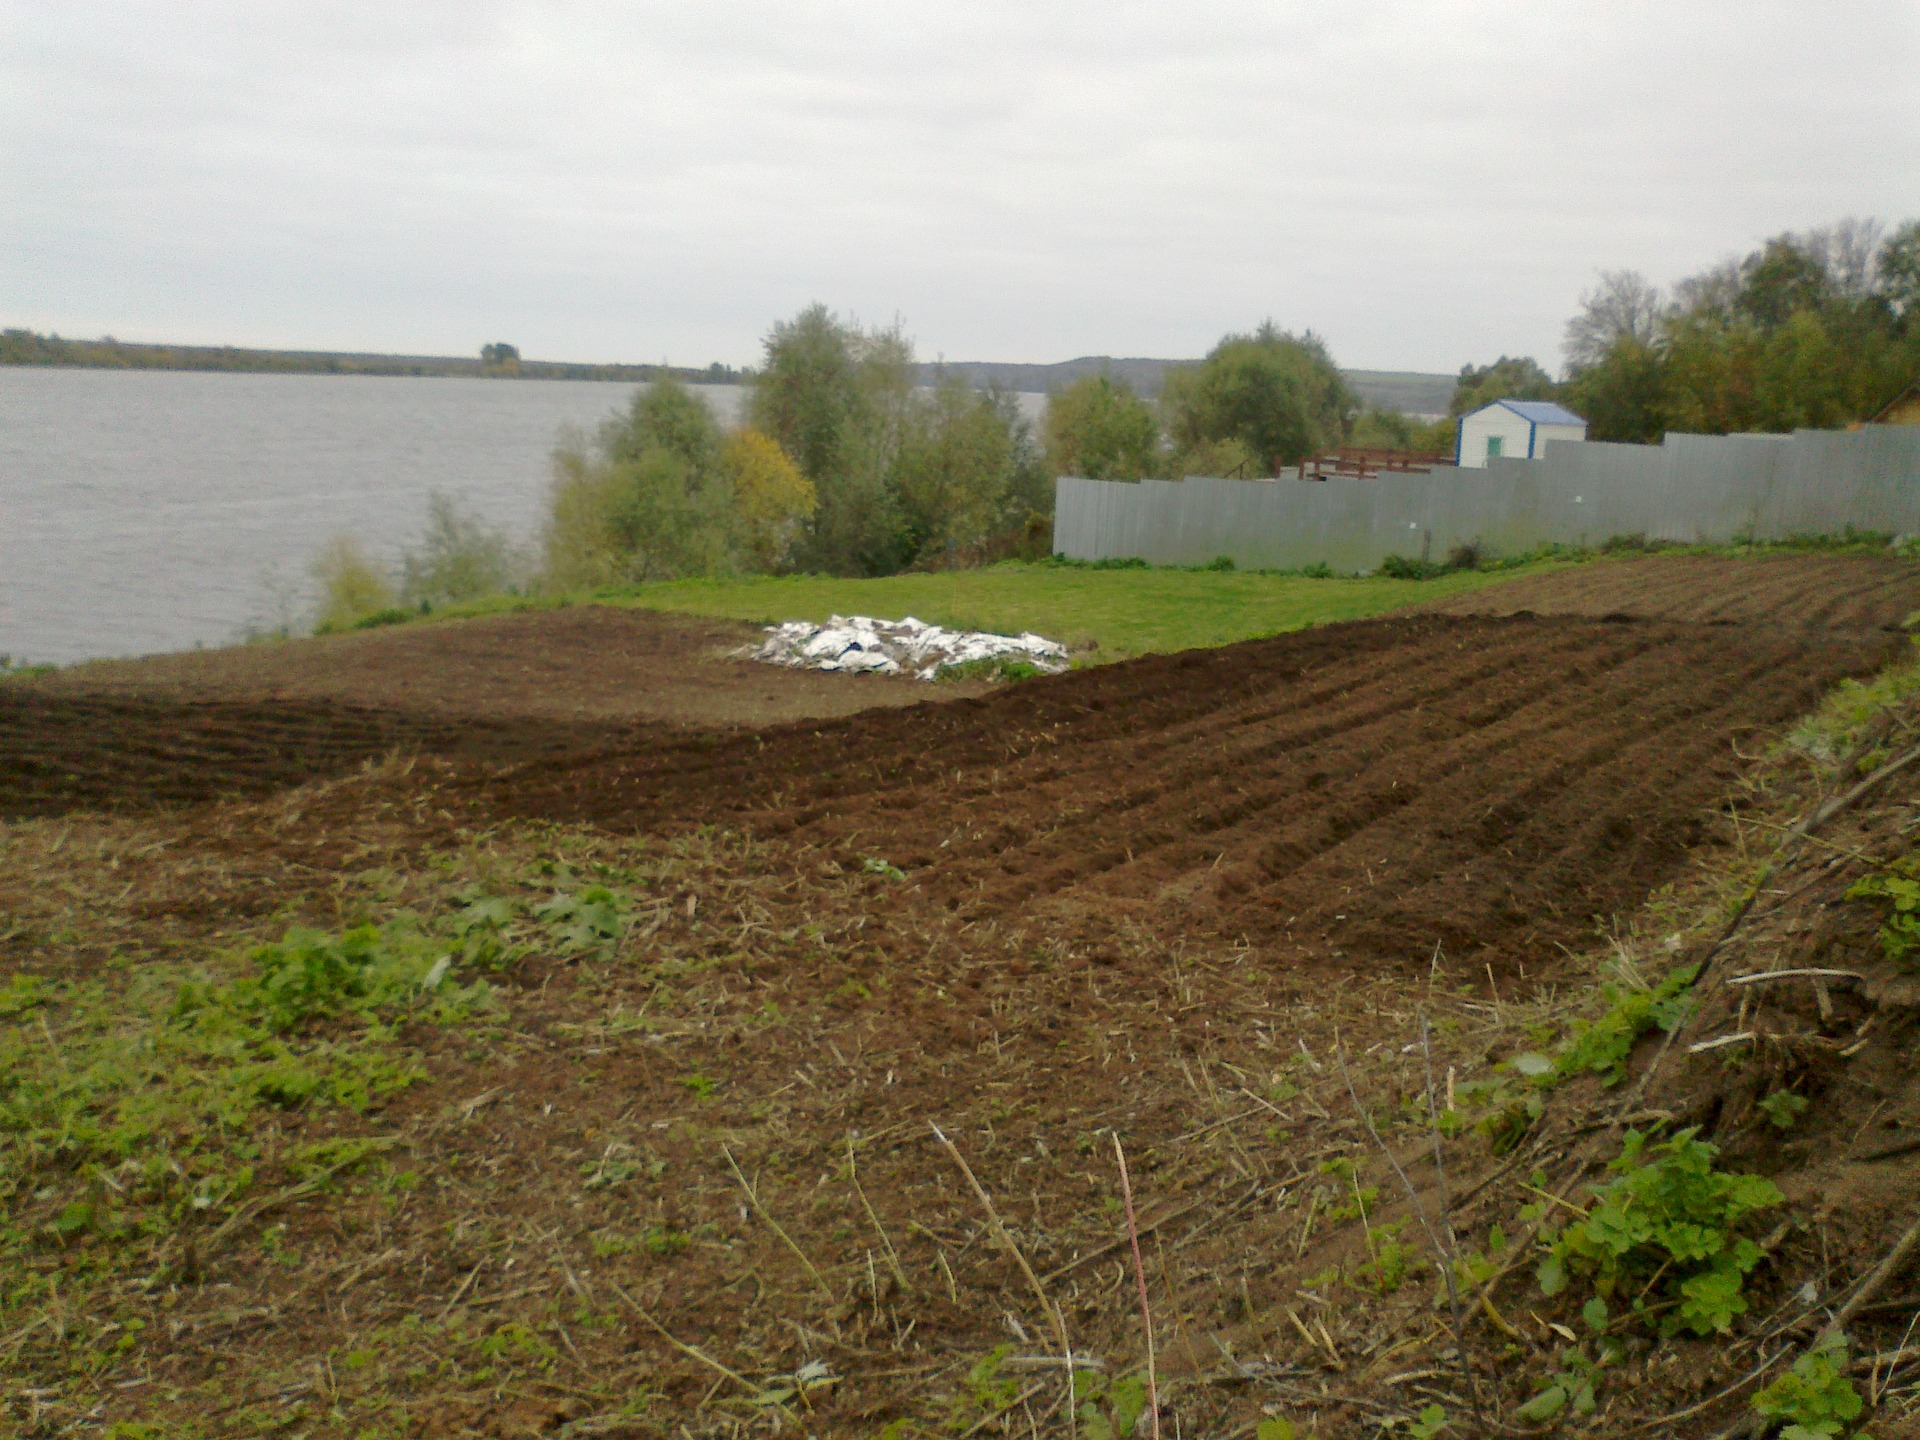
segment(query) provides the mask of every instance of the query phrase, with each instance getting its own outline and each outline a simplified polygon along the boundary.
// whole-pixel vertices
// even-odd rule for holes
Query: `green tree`
[[[948,375],[911,408],[896,463],[895,482],[916,559],[943,558],[949,564],[972,556],[999,522],[1020,461],[1016,437],[996,396],[976,391],[957,375]]]
[[[864,331],[815,303],[792,320],[776,324],[764,342],[764,360],[748,400],[751,423],[779,443],[817,490],[818,507],[794,540],[794,560],[801,568],[850,575],[881,575],[900,568],[910,556],[913,542],[891,478],[913,400],[913,347],[898,329]]]
[[[1049,395],[1043,423],[1046,460],[1054,474],[1096,479],[1133,481],[1157,472],[1159,459],[1159,427],[1153,410],[1125,380],[1104,374],[1081,376],[1064,389]]]
[[[1278,330],[1269,320],[1250,335],[1226,335],[1196,368],[1169,373],[1162,399],[1169,418],[1168,428],[1178,451],[1193,452],[1212,442],[1239,441],[1267,475],[1343,440],[1358,407],[1322,341],[1310,333],[1299,337]]]
[[[673,378],[664,376],[636,393],[627,411],[602,425],[592,451],[576,438],[563,443],[555,456],[555,478],[544,539],[546,584],[558,588],[586,588],[731,571],[743,537],[722,452],[722,434],[707,402]]]
[[[1595,439],[1649,441],[1668,431],[1712,434],[1836,427],[1870,416],[1920,372],[1920,326],[1911,321],[1920,291],[1920,221],[1901,225],[1881,244],[1878,222],[1851,220],[1821,229],[1775,236],[1754,252],[1679,281],[1651,339],[1620,335],[1589,365],[1577,365],[1566,392]]]
[[[1762,329],[1770,330],[1786,324],[1799,312],[1823,309],[1835,299],[1835,284],[1818,253],[1794,235],[1781,235],[1770,240],[1742,264],[1741,286],[1735,302],[1737,311]]]
[[[1903,326],[1912,327],[1920,316],[1920,220],[1912,220],[1897,228],[1888,238],[1879,254],[1877,268],[1880,293]]]
[[[662,449],[676,456],[696,480],[705,483],[719,474],[722,434],[717,420],[706,400],[676,378],[664,375],[636,391],[626,414],[607,421],[600,434],[602,452],[611,462],[635,461],[651,449]]]
[[[1551,376],[1531,357],[1509,357],[1504,355],[1490,365],[1478,368],[1470,364],[1462,367],[1449,406],[1449,414],[1457,418],[1502,399],[1545,400],[1556,398],[1557,388]]]
[[[1576,374],[1566,387],[1565,402],[1587,421],[1589,439],[1633,443],[1657,443],[1662,437],[1664,425],[1662,357],[1655,344],[1629,336],[1617,337],[1596,362]]]

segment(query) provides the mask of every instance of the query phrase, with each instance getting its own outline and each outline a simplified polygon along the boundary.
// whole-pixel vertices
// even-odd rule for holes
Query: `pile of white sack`
[[[767,627],[767,641],[745,652],[751,659],[798,668],[883,674],[910,673],[923,680],[933,680],[943,668],[1002,657],[1019,659],[1048,674],[1069,668],[1067,648],[1032,632],[1014,636],[944,629],[909,617],[898,620],[835,616],[824,625],[798,621]]]

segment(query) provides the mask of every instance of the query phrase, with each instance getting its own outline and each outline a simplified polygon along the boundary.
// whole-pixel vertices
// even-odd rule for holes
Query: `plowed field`
[[[667,726],[722,728],[853,712],[977,692],[977,681],[931,688],[913,679],[837,676],[754,664],[728,654],[760,633],[746,625],[599,606],[376,630],[295,642],[93,663],[0,686],[0,816],[54,814],[80,807],[129,810],[262,794],[342,773],[398,750],[499,765],[597,749],[617,739],[631,745]]]
[[[1829,684],[1880,666],[1899,644],[1891,636],[1566,619],[1425,618],[1333,626],[1220,649],[1147,659],[1025,684],[988,698],[721,739],[697,737],[519,772],[494,793],[504,812],[641,830],[711,822],[901,867],[942,905],[967,917],[1046,914],[1065,927],[1130,917],[1150,926],[1258,939],[1280,951],[1425,963],[1434,951],[1501,962],[1579,939],[1598,917],[1633,904],[1671,871],[1738,770],[1730,740],[1806,712]]]
[[[1821,630],[1895,628],[1920,611],[1920,566],[1886,555],[1808,554],[1742,558],[1707,556],[1659,556],[1606,560],[1446,598],[1423,607],[1428,612],[1462,615],[1508,615],[1520,612],[1599,616],[1618,614],[1712,624],[1748,624]]]
[[[282,701],[270,704],[121,695],[50,694],[22,684],[0,688],[0,817],[50,815],[81,808],[126,810],[199,803],[218,798],[257,796],[341,774],[391,753],[434,753],[474,760],[511,761],[606,740],[610,727],[552,725],[541,727],[480,719],[459,721],[381,708],[326,701]]]
[[[538,616],[520,630],[518,682],[452,629],[432,641],[466,670],[413,676],[433,703],[351,702],[315,670],[297,697],[61,682],[0,685],[0,811],[163,808],[0,824],[0,1037],[14,1104],[0,1138],[1,1433],[650,1438],[1136,1435],[1148,1287],[1164,1435],[1248,1437],[1273,1417],[1326,1440],[1378,1440],[1437,1403],[1452,1434],[1495,1434],[1567,1361],[1586,1291],[1544,1296],[1534,1277],[1541,1198],[1569,1207],[1608,1177],[1626,1107],[1692,1124],[1792,1193],[1734,1332],[1698,1340],[1641,1330],[1600,1379],[1592,1434],[1724,1435],[1747,1420],[1756,1360],[1807,1295],[1850,1295],[1912,1218],[1913,1009],[1866,1016],[1879,913],[1837,907],[1878,855],[1904,852],[1918,769],[1901,770],[1873,827],[1815,834],[1729,927],[1728,903],[1797,812],[1853,783],[1853,766],[1750,760],[1835,684],[1903,654],[1912,568],[1814,557],[1697,566],[1695,590],[1664,590],[1673,562],[1611,562],[1536,586],[1511,615],[1409,615],[1074,671],[955,700],[762,726],[672,726],[582,688],[542,714]],[[1530,1125],[1506,1062],[1563,1043],[1604,1011],[1599,982],[1709,959],[1771,989],[1713,993],[1649,1090],[1565,1076]],[[360,1009],[327,1008],[350,941],[421,974]],[[1435,1297],[1448,1255],[1429,1216],[1493,1273],[1454,1315]],[[1912,1364],[1899,1300],[1854,1315],[1860,1353]],[[394,750],[435,756],[235,805],[198,803],[338,774]],[[1849,754],[1913,729],[1911,700],[1849,739]],[[1808,1113],[1786,1133],[1764,1101],[1793,1085]],[[1714,825],[1714,811],[1745,794],[1756,824]],[[596,674],[673,680],[625,656]],[[1783,1374],[1820,1310],[1767,1361]],[[1798,990],[1806,965],[1859,986]],[[1777,1049],[1722,1044],[1743,1023]]]

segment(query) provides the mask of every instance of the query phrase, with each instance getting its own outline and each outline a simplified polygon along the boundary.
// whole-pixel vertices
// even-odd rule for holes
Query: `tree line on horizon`
[[[204,371],[234,373],[306,373],[403,377],[510,378],[540,380],[587,380],[648,383],[664,374],[697,385],[742,383],[746,373],[717,361],[705,367],[523,360],[516,346],[501,341],[482,346],[477,359],[453,356],[425,356],[124,342],[111,336],[79,340],[12,326],[0,330],[0,366]]]

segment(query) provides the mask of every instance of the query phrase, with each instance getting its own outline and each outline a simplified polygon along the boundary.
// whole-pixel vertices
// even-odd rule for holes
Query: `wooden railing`
[[[1324,480],[1331,476],[1366,479],[1378,478],[1382,474],[1428,473],[1434,466],[1452,464],[1452,456],[1444,452],[1420,452],[1354,447],[1341,447],[1330,454],[1307,459],[1300,465],[1299,478],[1306,480]]]

